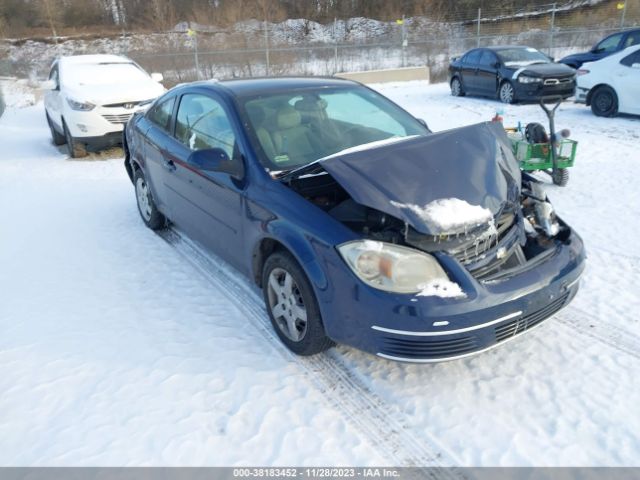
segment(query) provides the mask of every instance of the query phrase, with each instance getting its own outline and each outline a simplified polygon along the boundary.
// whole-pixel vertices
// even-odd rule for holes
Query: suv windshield
[[[264,167],[271,171],[281,171],[299,167],[333,154],[369,143],[385,141],[429,133],[426,127],[402,109],[373,91],[359,87],[329,87],[263,95],[244,100],[244,108],[249,121],[252,141]]]
[[[509,49],[502,49],[496,52],[505,66],[524,66],[539,63],[549,63],[550,59],[545,55],[539,51],[533,48],[511,48]]]

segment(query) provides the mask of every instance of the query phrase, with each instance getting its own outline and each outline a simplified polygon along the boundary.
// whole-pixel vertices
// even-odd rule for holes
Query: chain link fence
[[[220,79],[272,75],[332,75],[337,72],[366,70],[426,65],[430,68],[432,81],[445,79],[450,58],[476,46],[506,44],[528,45],[539,49],[556,58],[588,49],[605,36],[613,32],[640,26],[640,0],[606,0],[596,3],[575,0],[569,3],[550,3],[526,10],[479,9],[472,17],[469,13],[457,16],[446,14],[438,21],[420,17],[400,19],[394,22],[381,22],[369,19],[353,19],[322,25],[306,20],[290,20],[276,24],[254,20],[245,22],[231,32],[204,26],[184,25],[180,31],[151,34],[127,34],[103,40],[60,39],[40,47],[33,41],[10,46],[11,61],[0,61],[0,75],[42,77],[55,56],[82,53],[122,53],[134,59],[150,72],[163,72],[168,86],[197,79],[216,78]],[[22,49],[27,53],[21,58],[19,53]]]

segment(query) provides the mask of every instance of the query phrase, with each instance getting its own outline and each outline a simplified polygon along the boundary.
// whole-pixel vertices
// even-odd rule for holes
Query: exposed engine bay
[[[477,279],[487,282],[496,282],[536,265],[553,254],[558,243],[566,241],[570,235],[570,228],[556,216],[553,207],[548,201],[542,185],[539,181],[527,174],[522,175],[519,203],[506,201],[500,210],[490,221],[480,224],[469,225],[463,232],[430,235],[419,232],[406,222],[379,210],[365,206],[355,201],[343,187],[326,171],[315,174],[289,178],[284,183],[306,199],[355,232],[368,239],[412,247],[428,253],[441,252],[454,257]]]

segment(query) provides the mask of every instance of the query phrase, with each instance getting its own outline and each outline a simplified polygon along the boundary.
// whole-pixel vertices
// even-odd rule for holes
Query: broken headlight
[[[359,240],[339,245],[338,250],[351,269],[364,283],[378,289],[398,293],[416,293],[422,290],[424,285],[440,280],[445,281],[449,280],[445,272],[433,256],[413,249],[383,242],[368,240]]]

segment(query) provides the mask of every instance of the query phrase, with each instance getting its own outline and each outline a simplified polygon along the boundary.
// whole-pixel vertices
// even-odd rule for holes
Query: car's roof
[[[122,56],[107,54],[89,54],[87,55],[63,56],[58,59],[59,62],[66,65],[100,64],[101,63],[132,63],[132,60]]]
[[[238,79],[218,81],[208,81],[196,82],[184,85],[184,87],[191,87],[202,86],[214,88],[221,88],[229,92],[236,97],[243,97],[269,93],[287,92],[293,90],[312,88],[343,87],[360,85],[356,82],[340,78],[330,77],[262,77],[258,78]]]
[[[481,47],[489,50],[496,51],[504,50],[509,49],[525,49],[529,50],[533,48],[534,47],[519,45],[500,45],[496,46],[493,46]],[[534,48],[534,50],[538,50],[536,49]]]

